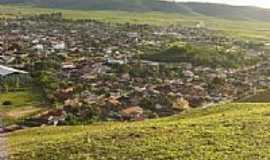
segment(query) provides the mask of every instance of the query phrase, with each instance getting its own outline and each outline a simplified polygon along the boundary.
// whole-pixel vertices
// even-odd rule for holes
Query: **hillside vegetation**
[[[226,5],[217,4],[197,3],[175,3],[157,0],[0,0],[0,3],[5,4],[23,4],[30,5],[38,7],[57,8],[67,9],[88,10],[109,10],[120,11],[149,12],[154,11],[176,13],[186,15],[197,15],[214,17],[221,18],[233,19],[242,20],[251,20],[270,21],[270,10],[261,8],[242,6],[244,7],[238,7]]]
[[[254,58],[251,60],[246,60],[243,58],[245,54],[239,51],[238,52],[234,52],[228,53],[225,48],[222,48],[218,49],[212,46],[206,45],[201,45],[193,46],[189,44],[183,46],[175,45],[158,52],[158,53],[143,55],[144,59],[152,61],[169,63],[173,62],[175,63],[188,61],[192,63],[194,65],[201,65],[215,67],[236,68],[257,64],[259,60],[259,58]]]
[[[130,159],[210,159],[236,159],[243,160],[266,159],[270,159],[270,126],[269,128],[270,120],[269,104],[226,104],[207,109],[201,109],[190,111],[174,117],[143,122],[125,123],[114,123],[98,124],[87,126],[65,127],[49,127],[24,130],[9,135],[8,147],[11,160],[40,160],[55,159],[59,160],[70,159]]]

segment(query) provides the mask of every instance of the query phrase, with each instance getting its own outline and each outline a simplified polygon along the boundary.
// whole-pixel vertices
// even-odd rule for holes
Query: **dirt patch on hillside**
[[[270,103],[270,90],[266,90],[268,91],[263,91],[259,92],[255,95],[248,97],[245,98],[239,101],[239,102],[252,103]]]

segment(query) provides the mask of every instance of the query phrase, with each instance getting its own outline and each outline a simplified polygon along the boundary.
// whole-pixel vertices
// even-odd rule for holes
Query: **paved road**
[[[5,135],[3,134],[1,134],[1,130],[3,126],[2,124],[2,120],[0,116],[0,160],[7,160],[7,154],[5,146],[6,146]]]

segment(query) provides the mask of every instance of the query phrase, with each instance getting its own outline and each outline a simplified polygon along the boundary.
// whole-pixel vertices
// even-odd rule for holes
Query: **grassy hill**
[[[232,6],[219,4],[199,3],[176,3],[157,0],[0,0],[0,4],[23,4],[30,5],[38,7],[55,8],[67,9],[88,10],[109,10],[120,11],[149,12],[156,11],[161,12],[165,12],[176,13],[184,15],[197,15],[214,17],[241,20],[251,20],[270,21],[270,10],[255,7],[243,6]]]
[[[123,123],[103,123],[86,126],[64,127],[57,128],[51,127],[24,130],[9,135],[8,146],[10,153],[10,160],[40,160],[55,159],[59,160],[70,159],[123,159],[121,160],[130,159],[191,159],[236,159],[243,160],[266,159],[270,159],[270,104],[227,104],[217,106],[212,108],[189,111],[180,115],[163,119],[151,120],[143,122]]]

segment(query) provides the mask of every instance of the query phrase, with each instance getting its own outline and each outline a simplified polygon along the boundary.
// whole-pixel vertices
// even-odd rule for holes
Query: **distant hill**
[[[270,21],[270,9],[265,9],[256,7],[244,6],[233,6],[220,4],[204,3],[179,3],[169,2],[157,0],[0,0],[0,4],[20,4],[31,5],[39,7],[56,8],[68,9],[85,10],[113,10],[145,12],[150,11],[170,12],[182,14],[187,15],[199,15],[206,16],[239,20],[249,20]]]

